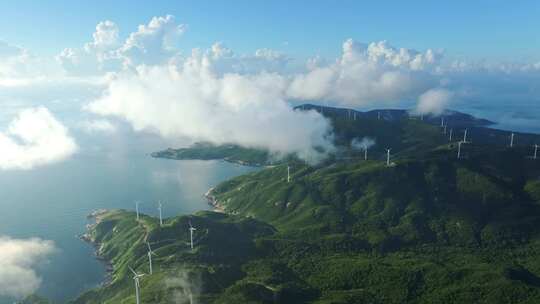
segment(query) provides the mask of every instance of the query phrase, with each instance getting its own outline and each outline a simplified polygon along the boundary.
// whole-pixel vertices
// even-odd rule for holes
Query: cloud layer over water
[[[41,284],[41,280],[34,268],[56,251],[54,244],[50,241],[43,240],[38,238],[24,239],[14,239],[0,235],[0,296],[5,296],[19,298],[29,295],[35,292]]]
[[[0,150],[2,153],[0,159],[0,170],[25,169],[31,169],[37,166],[43,165],[60,161],[70,156],[76,152],[78,148],[76,142],[70,135],[67,128],[61,123],[44,107],[23,109],[14,120],[9,125],[5,132],[0,132]]]
[[[304,157],[323,156],[317,148],[332,151],[331,127],[326,119],[317,113],[302,113],[293,111],[291,103],[306,102],[363,109],[391,107],[410,108],[421,114],[440,114],[447,106],[459,109],[501,108],[501,119],[520,121],[509,109],[527,103],[540,103],[540,64],[535,62],[520,64],[505,64],[456,61],[435,47],[421,51],[392,45],[386,41],[363,43],[348,38],[341,46],[341,53],[334,59],[315,56],[304,63],[283,52],[260,46],[250,54],[237,54],[222,42],[180,49],[182,38],[190,28],[169,15],[155,17],[124,35],[118,25],[109,20],[98,23],[93,34],[84,45],[64,48],[53,60],[34,56],[30,50],[0,41],[0,105],[6,108],[4,113],[19,108],[36,107],[36,95],[31,93],[37,88],[49,114],[69,109],[73,124],[97,136],[106,136],[117,128],[99,116],[116,117],[125,121],[137,131],[152,132],[173,142],[209,141],[215,143],[233,143],[248,147],[268,149],[278,154],[297,153]],[[2,133],[3,144],[20,152],[31,153],[37,144],[13,140],[19,135]],[[11,167],[31,168],[35,158],[28,156],[26,161],[12,162]],[[59,150],[60,159],[73,151],[73,145],[68,144]],[[66,94],[59,93],[58,88],[65,88]],[[9,166],[0,162],[0,169]],[[0,117],[0,124],[7,119]]]

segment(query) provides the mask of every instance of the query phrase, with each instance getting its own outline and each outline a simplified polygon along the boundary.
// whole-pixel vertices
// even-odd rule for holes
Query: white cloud
[[[6,132],[0,132],[0,151],[2,151],[2,156],[0,159],[0,169],[6,170],[23,169],[29,169],[38,166],[56,162],[64,159],[70,156],[77,151],[77,146],[74,139],[70,137],[68,129],[63,125],[44,107],[23,109],[14,120],[9,125]]]
[[[186,31],[186,25],[176,23],[174,16],[168,15],[164,17],[155,17],[146,25],[140,25],[137,31],[130,34],[123,46],[118,50],[119,54],[124,58],[126,65],[136,66],[142,64],[161,64],[165,63],[178,53],[178,38]]]
[[[368,149],[375,145],[375,139],[368,137],[367,137],[360,138],[354,138],[351,142],[351,147],[355,149],[362,150]]]
[[[41,284],[41,279],[37,274],[35,270],[36,266],[49,256],[56,250],[53,242],[44,240],[38,238],[26,239],[14,239],[0,235],[0,296],[5,296],[17,298],[21,298],[35,292]]]
[[[431,89],[419,96],[417,107],[416,106],[415,112],[418,114],[431,114],[438,115],[443,112],[450,102],[453,96],[452,92],[445,89]]]
[[[179,39],[187,28],[185,24],[176,24],[174,16],[168,15],[163,17],[155,17],[146,25],[139,25],[137,31],[130,34],[124,43],[119,42],[119,27],[110,20],[99,22],[93,35],[93,41],[85,44],[82,48],[66,48],[56,56],[57,60],[68,73],[81,75],[96,74],[113,71],[119,71],[125,68],[135,67],[142,64],[152,65],[164,63],[179,55],[178,44]]]
[[[328,135],[330,128],[329,122],[316,112],[304,112],[294,111],[285,99],[286,79],[279,74],[262,72],[257,74],[244,75],[236,73],[217,74],[212,67],[212,59],[210,55],[197,50],[182,63],[175,65],[148,67],[140,67],[134,72],[126,72],[117,76],[110,84],[105,95],[88,106],[89,110],[97,114],[118,116],[128,121],[136,131],[154,131],[166,138],[187,138],[197,141],[209,141],[217,144],[233,143],[248,147],[268,149],[278,154],[297,153],[302,157],[319,157],[319,153],[315,152],[314,147],[332,148]]]
[[[93,37],[93,41],[85,44],[83,48],[65,48],[61,53],[56,56],[56,59],[67,72],[74,74],[93,74],[116,70],[121,67],[122,60],[115,50],[120,47],[119,36],[119,28],[114,22],[106,20],[97,24]]]
[[[428,50],[424,53],[402,48],[398,49],[391,47],[384,41],[367,45],[359,44],[350,39],[344,42],[342,56],[334,63],[323,65],[315,61],[308,62],[310,69],[307,73],[301,73],[295,76],[289,89],[288,93],[291,98],[302,100],[324,100],[341,105],[360,107],[385,104],[397,104],[405,100],[415,99],[418,94],[432,87],[438,80],[431,75],[431,70],[438,61],[434,51]]]
[[[106,133],[113,133],[117,131],[117,127],[114,124],[107,120],[103,119],[98,119],[94,120],[87,120],[81,123],[81,125],[82,129],[89,133],[99,132]]]

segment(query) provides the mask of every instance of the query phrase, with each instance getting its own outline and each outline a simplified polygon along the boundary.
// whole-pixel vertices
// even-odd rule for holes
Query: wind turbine
[[[132,268],[128,266],[131,271],[134,275],[133,279],[134,279],[135,284],[136,296],[136,303],[139,304],[140,304],[140,278],[144,276],[145,275],[144,273],[140,274],[139,274],[132,269]]]
[[[390,165],[390,153],[391,149],[389,148],[386,149],[387,153],[387,159],[386,164],[388,168]]]
[[[140,202],[138,201],[135,202],[136,208],[136,217],[137,221],[138,221],[140,217],[139,214],[139,206]]]
[[[364,149],[364,160],[367,160],[367,156],[368,148],[367,144],[365,144],[363,145]]]
[[[148,249],[148,253],[147,253],[149,261],[149,274],[152,275],[153,273],[152,255],[157,256],[157,254],[155,254],[151,248],[150,244],[151,243],[147,242]]]
[[[159,218],[160,226],[160,228],[163,224],[162,213],[162,204],[160,200],[158,203]]]
[[[465,129],[464,133],[463,142],[466,143],[467,141],[467,135],[468,129]]]
[[[444,127],[445,123],[444,125],[444,116],[441,116],[441,127]]]
[[[196,229],[192,226],[191,221],[189,221],[189,225],[190,237],[190,246],[192,251],[194,247],[193,244],[193,234]]]
[[[453,129],[451,128],[449,132],[449,140],[451,143],[453,134]]]
[[[510,147],[513,147],[514,143],[514,138],[515,134],[513,133],[511,133],[510,140]]]
[[[458,141],[458,146],[457,159],[460,159],[461,157],[461,145],[467,142],[461,141],[459,143]]]
[[[535,144],[534,147],[535,148],[534,151],[533,159],[537,160],[535,159],[537,159],[537,154],[539,145],[537,144]]]
[[[289,183],[291,179],[290,176],[290,167],[288,164],[287,169],[287,183]]]

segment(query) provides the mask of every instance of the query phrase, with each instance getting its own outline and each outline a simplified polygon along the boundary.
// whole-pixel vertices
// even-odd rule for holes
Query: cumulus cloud
[[[61,53],[56,56],[56,60],[60,63],[65,70],[74,74],[92,74],[115,70],[121,67],[121,60],[115,50],[120,47],[119,36],[119,28],[114,22],[107,20],[97,24],[93,37],[93,41],[85,44],[83,48],[65,48]]]
[[[30,169],[38,166],[56,162],[64,159],[70,156],[77,151],[77,145],[74,140],[69,134],[68,129],[53,116],[47,108],[41,107],[22,110],[14,120],[9,125],[6,132],[0,132],[0,151],[2,151],[2,156],[0,159],[0,169],[6,170],[21,169]]]
[[[414,99],[419,93],[432,87],[438,80],[431,75],[439,57],[433,50],[428,50],[424,53],[404,48],[397,49],[389,45],[384,41],[366,45],[357,43],[350,39],[344,42],[342,55],[336,62],[325,65],[320,65],[315,61],[309,61],[310,72],[297,74],[291,83],[288,93],[291,98],[302,100],[325,100],[342,105],[360,107],[393,103]]]
[[[419,96],[417,106],[414,112],[417,114],[431,114],[438,115],[442,113],[451,101],[453,94],[449,91],[445,89],[430,89],[424,93]]]
[[[314,111],[310,112],[294,111],[285,99],[286,80],[280,74],[263,72],[252,75],[245,75],[234,73],[219,74],[212,70],[212,58],[203,52],[195,52],[181,64],[149,67],[140,67],[134,72],[125,72],[111,81],[105,95],[88,105],[87,109],[93,113],[121,117],[130,123],[137,132],[143,130],[155,132],[167,138],[188,138],[198,141],[207,141],[217,144],[232,143],[247,147],[265,149],[278,154],[296,153],[302,157],[316,158],[321,154],[314,148],[332,149],[329,121]]]
[[[140,25],[137,31],[130,34],[123,46],[118,50],[128,65],[136,66],[140,64],[159,64],[167,62],[171,57],[176,55],[178,51],[178,38],[186,31],[186,25],[176,23],[174,16],[169,15],[162,17],[155,17],[146,25]]]
[[[17,298],[21,298],[35,292],[41,284],[41,280],[34,268],[42,262],[56,250],[53,242],[44,240],[38,238],[24,239],[14,239],[4,236],[0,236],[0,296],[5,296]]]
[[[119,40],[119,27],[113,22],[108,20],[98,23],[93,34],[93,41],[87,43],[81,48],[66,48],[55,57],[65,70],[73,74],[92,74],[115,71],[133,67],[143,64],[149,65],[164,64],[179,54],[178,45],[178,40],[187,28],[185,24],[177,24],[173,16],[168,15],[163,17],[153,17],[148,24],[139,25],[137,31],[131,33],[123,44]]]

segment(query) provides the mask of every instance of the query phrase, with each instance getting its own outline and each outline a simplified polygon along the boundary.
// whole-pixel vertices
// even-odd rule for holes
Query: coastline
[[[233,164],[251,167],[257,167],[255,168],[266,167],[270,165],[264,165],[259,163],[255,163],[239,160],[231,159],[226,157],[222,158],[211,158],[207,159],[197,158],[178,158],[170,156],[164,155],[157,155],[155,151],[149,155],[153,158],[157,158],[175,160],[206,160],[210,161],[211,160],[215,160],[227,162]]]
[[[94,254],[95,258],[105,266],[105,276],[103,280],[100,284],[100,287],[104,287],[110,285],[112,282],[112,277],[114,269],[112,262],[105,258],[102,254],[102,243],[96,241],[92,235],[92,231],[102,220],[104,215],[110,211],[106,209],[99,209],[95,210],[87,216],[87,220],[92,220],[94,222],[86,225],[86,232],[80,235],[79,239],[91,245],[94,249]]]
[[[222,213],[226,213],[225,208],[223,205],[222,206],[213,194],[212,196],[212,192],[214,189],[214,187],[212,187],[203,195],[207,200],[209,205],[213,207],[213,211],[215,212]]]

